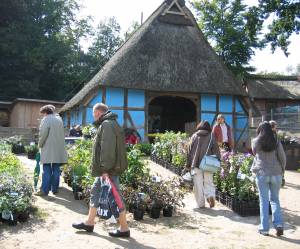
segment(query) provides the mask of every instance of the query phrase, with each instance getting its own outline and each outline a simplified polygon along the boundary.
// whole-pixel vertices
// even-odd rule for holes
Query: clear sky
[[[82,0],[84,7],[81,14],[86,15],[90,15],[93,17],[95,26],[103,19],[107,17],[115,16],[123,31],[127,30],[133,21],[137,21],[140,22],[141,18],[141,14],[143,11],[144,20],[149,17],[164,0]],[[290,39],[291,43],[289,49],[290,54],[287,58],[279,48],[272,54],[269,47],[261,51],[258,50],[249,65],[256,67],[257,71],[261,71],[285,73],[288,66],[295,66],[300,63],[300,35],[293,34]],[[256,0],[246,0],[245,3],[252,4],[256,2]]]

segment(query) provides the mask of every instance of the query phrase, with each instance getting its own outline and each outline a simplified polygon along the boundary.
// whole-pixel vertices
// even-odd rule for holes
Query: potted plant
[[[28,159],[35,159],[36,157],[36,155],[39,150],[37,145],[33,143],[34,144],[30,144],[30,145],[25,147],[27,153]]]
[[[135,193],[132,201],[132,205],[134,218],[136,220],[142,220],[144,215],[144,213],[146,209],[146,205],[144,200],[145,198],[145,194],[143,193]]]
[[[163,216],[166,217],[172,217],[174,209],[177,207],[183,207],[184,205],[183,200],[184,196],[184,192],[181,190],[180,183],[179,179],[175,178],[174,178],[164,182],[161,187],[162,196],[163,202]]]

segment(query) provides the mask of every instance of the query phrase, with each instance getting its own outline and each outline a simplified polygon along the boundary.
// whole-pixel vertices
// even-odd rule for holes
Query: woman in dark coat
[[[201,208],[205,207],[205,198],[209,204],[211,208],[215,206],[215,187],[213,183],[213,173],[209,172],[204,172],[201,170],[199,168],[200,163],[207,150],[208,151],[207,155],[216,155],[219,160],[221,158],[220,153],[218,145],[214,136],[210,125],[208,121],[201,121],[198,125],[195,132],[191,138],[190,143],[188,150],[187,164],[187,168],[191,170],[193,177],[195,198],[197,203],[197,207]]]

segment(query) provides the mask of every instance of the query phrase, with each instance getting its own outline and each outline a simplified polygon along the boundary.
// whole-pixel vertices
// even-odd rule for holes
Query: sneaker
[[[79,223],[74,223],[73,222],[72,227],[79,230],[84,230],[88,232],[93,232],[94,228],[94,226],[92,225],[87,225],[83,222]]]
[[[119,229],[117,230],[116,230],[109,232],[109,235],[112,237],[127,238],[131,237],[130,236],[130,230],[123,232],[122,233]]]
[[[268,231],[259,230],[259,234],[266,236],[270,236],[269,235]]]
[[[276,236],[278,236],[278,237],[283,235],[283,227],[279,226],[274,228],[276,229]]]
[[[34,195],[39,196],[47,196],[47,194],[40,190],[40,191],[34,193]]]
[[[207,198],[207,200],[208,204],[209,202],[210,208],[213,208],[215,205],[215,201],[214,197],[211,197]]]

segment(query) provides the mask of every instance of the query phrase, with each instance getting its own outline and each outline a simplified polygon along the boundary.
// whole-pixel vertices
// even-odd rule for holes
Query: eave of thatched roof
[[[197,23],[189,9],[183,5],[182,8],[186,17],[162,15],[169,7],[171,1],[165,1],[147,20],[119,49],[104,67],[62,108],[61,112],[65,111],[80,103],[90,92],[101,86],[119,87],[135,89],[178,92],[210,93],[217,94],[245,95],[242,85],[227,68],[213,50],[198,27]],[[185,1],[178,1],[181,5]]]
[[[267,78],[260,78],[256,77],[255,79],[247,79],[246,82],[248,90],[249,96],[253,98],[260,99],[289,99],[300,100],[300,81],[295,77],[291,78],[286,78],[282,77],[269,79]]]

